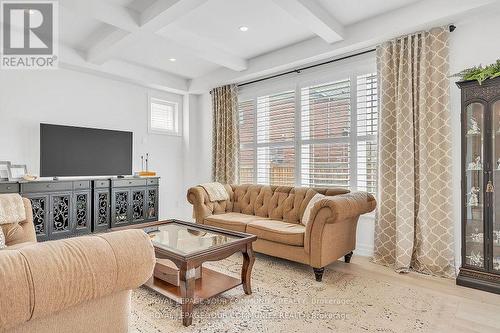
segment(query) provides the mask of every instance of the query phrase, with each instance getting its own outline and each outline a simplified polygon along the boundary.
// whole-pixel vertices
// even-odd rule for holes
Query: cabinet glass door
[[[132,191],[132,222],[136,223],[143,222],[145,219],[146,189],[144,188],[134,188]]]
[[[50,203],[49,196],[45,194],[23,194],[23,196],[27,198],[31,201],[33,217],[33,221],[36,235],[38,241],[44,241],[48,239],[49,232],[48,224],[50,208]]]
[[[65,193],[50,194],[50,210],[51,208],[50,217],[50,239],[56,238],[70,236],[72,231],[71,218],[71,212],[72,206],[71,199],[72,195],[71,192],[63,192]]]
[[[91,206],[90,191],[84,191],[80,192],[74,192],[74,207],[75,231],[81,233],[90,233],[91,229],[91,220],[90,216],[91,210]]]
[[[493,145],[492,145],[494,162],[492,166],[493,182],[494,187],[490,189],[493,190],[493,201],[492,199],[493,207],[493,233],[492,237],[493,249],[492,267],[494,272],[500,273],[500,195],[496,193],[500,188],[500,99],[494,103],[492,108],[493,118],[492,130],[493,136]]]
[[[112,213],[113,218],[112,223],[113,227],[117,225],[127,223],[129,222],[130,192],[128,189],[123,190],[113,190]]]
[[[150,186],[147,190],[147,219],[150,220],[157,220],[158,218],[158,188],[150,188]]]
[[[467,106],[465,114],[465,129],[466,133],[465,138],[465,196],[465,213],[466,224],[465,227],[465,249],[466,265],[484,269],[485,260],[484,245],[484,194],[485,190],[484,183],[484,159],[485,109],[483,104],[479,103],[473,103]]]

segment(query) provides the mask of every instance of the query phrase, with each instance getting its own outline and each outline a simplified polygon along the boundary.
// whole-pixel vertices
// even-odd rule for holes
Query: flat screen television
[[[40,177],[90,176],[103,176],[132,175],[132,162],[133,132],[100,129],[44,124],[40,124]]]

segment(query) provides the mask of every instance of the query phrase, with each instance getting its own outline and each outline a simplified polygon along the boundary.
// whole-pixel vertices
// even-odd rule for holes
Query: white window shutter
[[[163,133],[178,134],[179,130],[178,121],[178,107],[177,103],[167,101],[154,98],[150,98],[150,111],[149,128],[150,132],[157,133]]]

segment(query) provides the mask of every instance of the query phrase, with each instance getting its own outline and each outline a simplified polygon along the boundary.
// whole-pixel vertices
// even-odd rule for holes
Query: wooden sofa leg
[[[351,252],[345,255],[344,258],[345,263],[350,263],[353,253],[352,250]]]
[[[317,282],[321,282],[322,281],[322,277],[324,272],[324,267],[320,268],[313,268],[315,276]]]

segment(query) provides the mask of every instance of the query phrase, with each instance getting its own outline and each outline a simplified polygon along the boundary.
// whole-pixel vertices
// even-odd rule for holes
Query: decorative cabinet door
[[[473,267],[476,269],[485,269],[485,218],[484,214],[486,189],[484,181],[485,167],[485,135],[486,129],[485,125],[486,121],[485,106],[481,103],[475,102],[468,105],[465,112],[465,129],[464,148],[465,170],[465,192],[465,221],[464,231],[465,241],[464,245],[465,255],[465,265]]]
[[[493,159],[491,175],[492,173],[492,186],[489,193],[492,197],[492,228],[491,232],[492,248],[490,249],[492,256],[491,270],[493,273],[500,274],[500,193],[497,192],[500,190],[500,95],[494,103],[492,103],[491,110],[493,118],[491,131],[493,139],[492,144],[492,157]]]
[[[140,223],[145,221],[146,215],[146,188],[131,188],[131,196],[132,218],[132,223]]]
[[[57,193],[50,194],[50,210],[49,235],[50,239],[61,238],[71,236],[73,227],[71,222],[72,220],[72,192],[61,192]]]
[[[111,226],[115,227],[127,224],[130,222],[131,204],[131,191],[127,188],[123,189],[115,189],[112,191],[111,212]]]
[[[73,203],[74,225],[75,233],[80,234],[85,234],[91,232],[91,196],[90,191],[84,191],[80,192],[74,192],[73,195],[74,202]]]
[[[38,241],[43,241],[48,240],[49,236],[49,224],[50,206],[50,202],[49,195],[43,194],[23,194],[23,196],[27,198],[31,201],[33,217],[33,221],[36,235]]]
[[[158,204],[159,200],[158,193],[159,195],[158,188],[159,187],[148,187],[147,189],[146,212],[146,220],[150,221],[154,221],[158,220]]]
[[[111,204],[110,191],[107,189],[96,190],[94,192],[94,225],[93,227],[94,231],[104,231],[110,228],[110,210]]]

